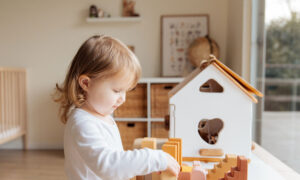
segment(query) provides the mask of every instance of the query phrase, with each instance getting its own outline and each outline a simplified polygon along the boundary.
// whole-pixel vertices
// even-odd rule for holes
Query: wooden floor
[[[3,180],[67,180],[66,176],[64,172],[64,157],[63,150],[30,150],[26,151],[20,150],[0,150],[0,179]]]

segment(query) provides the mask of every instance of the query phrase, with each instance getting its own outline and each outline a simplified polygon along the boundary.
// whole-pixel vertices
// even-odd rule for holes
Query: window
[[[258,88],[263,92],[265,96],[262,102],[256,106],[255,139],[266,149],[288,165],[300,173],[300,89],[300,0],[267,0],[263,1],[257,0],[253,0],[253,25],[252,34],[254,43],[252,46],[252,70],[252,79],[255,79]]]

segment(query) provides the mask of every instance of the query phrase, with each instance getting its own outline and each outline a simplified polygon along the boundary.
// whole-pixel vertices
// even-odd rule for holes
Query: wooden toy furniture
[[[236,166],[237,164],[237,156],[235,155],[226,155],[225,157],[220,163],[216,164],[215,165],[213,169],[208,170],[207,179],[208,180],[218,180],[220,178],[224,177],[224,174],[230,170],[231,168]]]
[[[167,144],[171,145],[172,145],[172,144],[177,146],[177,159],[176,159],[180,166],[182,166],[182,140],[179,138],[169,138],[169,141],[164,144],[169,145]]]
[[[247,180],[248,178],[248,161],[245,157],[241,156],[238,156],[237,159],[237,165],[236,167],[232,167],[230,172],[225,173],[225,174],[224,178],[220,178],[219,180]]]
[[[142,139],[141,146],[143,148],[157,149],[157,139],[155,138],[150,138],[146,137]],[[158,180],[160,179],[160,175],[156,172],[153,173],[145,176],[138,176],[137,175],[136,180],[141,180],[145,179],[152,180]]]
[[[182,165],[182,140],[179,138],[169,138],[169,140],[162,146],[162,150],[168,153],[178,162],[181,167]]]
[[[201,162],[194,162],[193,167],[181,164],[183,160],[182,155],[182,140],[179,138],[169,138],[169,140],[162,146],[162,150],[168,153],[175,159],[176,159],[179,164],[181,168],[181,170],[177,178],[169,173],[163,172],[160,177],[160,180],[171,180],[175,179],[182,180],[206,180],[206,172],[201,168],[200,163]]]
[[[2,144],[22,136],[23,138],[23,148],[27,150],[26,133],[26,124],[27,120],[26,111],[26,73],[25,69],[11,68],[0,68],[0,144]]]
[[[254,142],[255,147],[251,153],[251,163],[248,163],[248,180],[263,180],[270,179],[274,180],[295,179],[300,179],[300,175],[294,170],[289,167],[260,146]],[[183,157],[183,162],[190,161],[201,161],[202,165],[207,169],[213,169],[210,165],[207,168],[207,162],[213,162],[215,163],[223,161],[223,159],[212,157]],[[156,138],[157,146],[158,149],[161,149],[162,145],[163,144],[168,141],[168,139],[162,138]],[[134,148],[141,148],[141,143],[144,138],[139,138],[134,140]],[[159,178],[151,180],[161,180]],[[195,164],[194,162],[193,168],[195,168]],[[224,178],[224,173],[221,178]],[[185,167],[182,168],[185,169]]]
[[[157,149],[157,145],[156,138],[147,138],[147,137],[143,139],[141,144],[142,148],[144,148]]]
[[[264,95],[257,90],[235,73],[223,64],[212,55],[209,60],[204,62],[190,74],[178,85],[169,92],[170,118],[170,137],[177,137],[182,139],[182,145],[184,148],[182,151],[182,156],[187,157],[207,157],[205,153],[201,155],[199,153],[202,149],[208,150],[218,150],[217,154],[208,153],[211,155],[223,157],[223,154],[233,154],[242,155],[249,157],[251,150],[251,146],[252,138],[251,134],[252,120],[252,104],[258,102],[254,95],[262,97]]]
[[[200,149],[199,154],[202,156],[223,156],[224,154],[223,150],[221,149]]]
[[[188,166],[182,164],[182,140],[179,138],[169,138],[169,140],[162,146],[162,150],[168,153],[178,161],[176,162],[180,162],[181,170],[178,177],[178,180],[190,180],[194,179],[203,180],[217,180],[225,176],[226,180],[230,180],[233,176],[234,180],[247,180],[247,166],[248,160],[243,157],[236,158],[238,157],[235,155],[226,155],[224,159],[218,163],[214,165],[214,169],[209,169],[207,175],[205,171],[200,166],[200,162],[194,161],[193,167]],[[161,180],[168,180],[177,178],[167,173],[163,172],[161,175]],[[141,142],[145,145],[146,143]],[[231,170],[228,174],[227,172]],[[246,165],[244,164],[246,161]]]

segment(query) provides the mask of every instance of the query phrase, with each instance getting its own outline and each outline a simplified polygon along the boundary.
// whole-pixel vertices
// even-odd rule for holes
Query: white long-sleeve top
[[[73,180],[123,180],[131,178],[137,175],[143,175],[158,171],[164,171],[167,167],[167,160],[166,158],[167,154],[160,150],[152,150],[147,148],[131,151],[129,150],[124,152],[121,139],[117,125],[113,119],[115,125],[109,124],[101,120],[84,110],[79,108],[74,108],[70,114],[65,127],[64,142],[65,164],[65,169],[68,179]]]

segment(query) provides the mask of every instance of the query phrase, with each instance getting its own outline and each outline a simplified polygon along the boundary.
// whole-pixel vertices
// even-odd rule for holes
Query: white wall
[[[227,18],[228,18],[227,30],[226,63],[233,70],[240,75],[245,79],[250,82],[250,72],[251,62],[250,58],[251,38],[251,8],[252,0],[228,0],[228,14]]]
[[[241,66],[242,61],[234,61],[237,59],[241,59],[242,57],[242,51],[237,51],[236,49],[240,47],[242,47],[242,39],[241,39],[243,31],[242,26],[240,26],[243,20],[243,9],[239,7],[243,7],[243,1],[241,0],[229,0],[228,7],[228,18],[227,45],[227,52],[226,56],[227,62],[226,62],[228,66],[230,66],[233,70],[239,74],[241,74]]]
[[[127,44],[134,45],[136,53],[142,64],[144,77],[155,76],[160,76],[160,16],[163,14],[185,14],[208,13],[210,20],[210,34],[218,43],[221,49],[221,58],[225,63],[227,40],[228,0],[157,0],[137,0],[137,12],[141,14],[143,20],[139,23],[129,24],[130,23],[92,24],[86,23],[85,19],[88,14],[88,7],[93,3],[110,12],[113,16],[120,15],[121,7],[121,0],[104,0],[100,1],[84,0],[45,0],[41,1],[35,0],[0,0],[0,66],[9,67],[26,67],[28,74],[28,147],[32,149],[39,148],[62,148],[63,127],[57,116],[58,106],[52,102],[50,95],[53,91],[56,82],[62,82],[69,64],[82,42],[92,35],[98,33],[103,33],[119,38]],[[0,146],[2,148],[21,148],[21,140],[17,140]],[[240,47],[235,47],[238,52]]]

